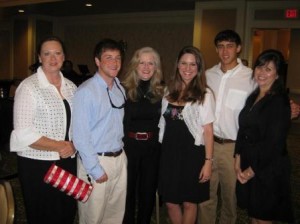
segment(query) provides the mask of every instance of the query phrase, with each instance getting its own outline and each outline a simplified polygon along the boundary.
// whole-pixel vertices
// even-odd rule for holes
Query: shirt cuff
[[[11,134],[10,141],[10,150],[16,152],[22,151],[26,150],[29,146],[41,138],[42,136],[41,134],[34,132],[33,132],[31,128],[24,128],[26,129],[13,130]]]
[[[105,173],[103,169],[100,165],[99,163],[95,168],[91,170],[91,174],[92,178],[96,181],[97,180]]]

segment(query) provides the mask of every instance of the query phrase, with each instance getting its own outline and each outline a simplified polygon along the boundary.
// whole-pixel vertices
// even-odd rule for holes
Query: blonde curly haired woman
[[[124,127],[124,147],[128,160],[128,178],[126,208],[123,224],[145,223],[150,223],[152,212],[154,206],[158,175],[158,167],[160,155],[160,145],[158,142],[158,126],[161,110],[161,101],[163,94],[162,74],[160,57],[156,50],[150,47],[145,47],[136,50],[128,66],[122,83],[126,90],[127,96],[127,100],[125,108]],[[135,223],[136,199],[136,195],[138,200],[137,211],[137,219]]]

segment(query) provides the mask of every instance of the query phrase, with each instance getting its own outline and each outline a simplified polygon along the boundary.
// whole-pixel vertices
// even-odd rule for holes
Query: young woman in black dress
[[[209,180],[212,172],[213,150],[213,127],[215,104],[213,94],[207,86],[204,71],[204,64],[202,56],[200,52],[196,47],[188,46],[182,49],[178,56],[176,64],[176,71],[169,84],[167,89],[167,93],[162,101],[162,113],[159,125],[160,128],[159,139],[162,144],[162,151],[160,164],[159,187],[159,193],[166,204],[171,222],[174,224],[194,224],[196,219],[197,211],[197,204],[209,199]]]
[[[123,82],[125,88],[127,93],[127,101],[125,106],[124,127],[125,131],[124,146],[128,161],[128,178],[127,191],[126,208],[123,223],[129,224],[140,223],[146,224],[150,222],[155,200],[155,196],[157,188],[159,160],[160,154],[160,144],[158,141],[158,123],[161,111],[161,100],[163,95],[162,74],[159,54],[152,48],[148,47],[144,47],[135,52],[128,66]],[[138,200],[137,211],[137,218],[135,222],[136,202]]]
[[[283,79],[285,64],[284,58],[280,52],[276,50],[266,50],[259,55],[254,67],[253,77],[259,86],[248,98],[245,106],[239,116],[239,130],[236,143],[235,154],[235,168],[238,180],[236,186],[238,205],[242,208],[246,208],[253,224],[270,224],[274,221],[278,221],[292,223],[293,219],[290,191],[290,165],[286,145],[286,141],[291,120],[291,113],[289,100],[283,83]]]

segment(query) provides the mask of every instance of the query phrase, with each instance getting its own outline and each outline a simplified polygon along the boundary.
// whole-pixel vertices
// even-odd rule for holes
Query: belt
[[[234,140],[221,138],[217,136],[214,135],[214,141],[220,144],[232,143],[236,143],[235,142]]]
[[[115,157],[117,157],[122,153],[123,149],[118,150],[120,151],[112,152],[108,152],[96,153],[100,156]]]
[[[152,138],[153,136],[153,132],[129,132],[128,135],[128,137],[133,138],[136,140],[148,140]]]

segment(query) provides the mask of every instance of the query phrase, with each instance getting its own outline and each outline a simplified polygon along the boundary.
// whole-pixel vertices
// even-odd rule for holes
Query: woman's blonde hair
[[[140,80],[138,76],[137,69],[138,66],[140,62],[140,58],[142,54],[148,53],[152,54],[154,59],[155,69],[154,73],[150,81],[150,87],[149,91],[152,95],[151,102],[156,102],[162,98],[163,94],[163,83],[162,85],[163,78],[160,57],[156,50],[150,47],[144,47],[135,51],[135,52],[131,60],[128,65],[127,69],[124,76],[123,77],[122,83],[127,93],[127,98],[134,102],[138,101],[138,90],[137,90],[139,83]]]

